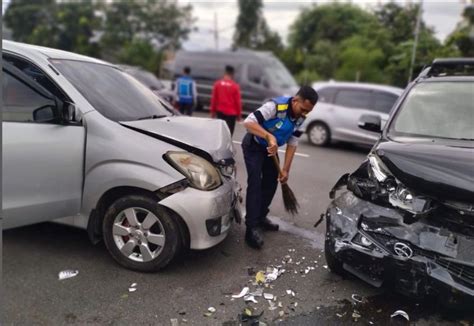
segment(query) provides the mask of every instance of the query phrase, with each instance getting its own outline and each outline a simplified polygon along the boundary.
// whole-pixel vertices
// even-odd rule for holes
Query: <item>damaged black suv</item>
[[[410,84],[395,104],[380,139],[372,149],[366,160],[354,173],[343,175],[331,191],[330,196],[333,200],[326,212],[327,226],[325,252],[328,265],[333,272],[340,273],[349,272],[378,288],[384,283],[393,285],[394,289],[404,294],[419,297],[448,294],[456,302],[467,298],[469,303],[474,297],[474,59],[437,59]],[[363,116],[358,127],[373,131],[381,132],[381,120],[375,116]],[[336,191],[345,186],[346,191],[335,199]]]

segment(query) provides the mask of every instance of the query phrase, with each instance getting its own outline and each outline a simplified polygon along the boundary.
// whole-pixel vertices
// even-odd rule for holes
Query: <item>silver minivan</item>
[[[394,87],[374,84],[362,83],[340,82],[319,82],[312,85],[319,95],[319,101],[315,108],[308,116],[301,128],[301,130],[307,133],[309,142],[314,145],[319,146],[324,146],[329,144],[333,141],[341,141],[359,144],[372,145],[376,142],[380,135],[377,133],[361,129],[358,125],[363,116],[380,116],[383,126],[387,120],[391,109],[403,91],[403,89]]]
[[[230,132],[223,121],[176,116],[170,108],[141,83],[115,66],[99,60],[58,50],[7,41],[3,41],[3,228],[7,229],[50,220],[54,220],[86,229],[93,243],[103,239],[112,257],[123,266],[140,271],[155,271],[165,266],[184,248],[203,249],[216,245],[225,238],[233,219],[239,216],[237,205],[239,197],[235,174],[235,164]]]

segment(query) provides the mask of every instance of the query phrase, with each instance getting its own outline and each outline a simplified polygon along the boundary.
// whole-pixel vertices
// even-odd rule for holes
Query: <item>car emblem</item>
[[[403,243],[399,242],[398,242],[394,244],[394,250],[397,255],[401,257],[407,258],[411,258],[413,255],[413,250],[407,245]]]

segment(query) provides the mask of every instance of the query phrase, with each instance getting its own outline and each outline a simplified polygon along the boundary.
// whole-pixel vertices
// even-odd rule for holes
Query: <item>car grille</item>
[[[453,278],[458,282],[474,290],[474,267],[451,261],[440,255],[430,251],[424,250],[407,243],[412,249],[414,254],[415,255],[426,257],[430,259],[439,265],[447,269]],[[386,249],[394,255],[396,255],[393,249],[393,245],[397,242],[402,242],[397,239],[383,234],[371,232],[370,231],[369,235]]]
[[[437,263],[447,269],[452,276],[456,279],[460,280],[466,286],[474,289],[474,267],[469,266],[455,262],[454,262],[438,257],[436,260]]]

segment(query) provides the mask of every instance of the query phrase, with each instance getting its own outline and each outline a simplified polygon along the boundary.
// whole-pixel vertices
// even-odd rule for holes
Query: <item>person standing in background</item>
[[[197,103],[197,93],[196,84],[194,80],[190,77],[191,70],[188,66],[183,69],[183,76],[179,77],[176,81],[175,86],[175,93],[176,99],[180,113],[185,115],[192,116],[193,110]]]
[[[215,82],[213,88],[211,100],[211,106],[210,110],[212,119],[216,117],[225,121],[229,128],[231,135],[233,135],[236,121],[241,121],[241,98],[240,87],[234,80],[234,68],[231,66],[226,66],[223,78]]]

